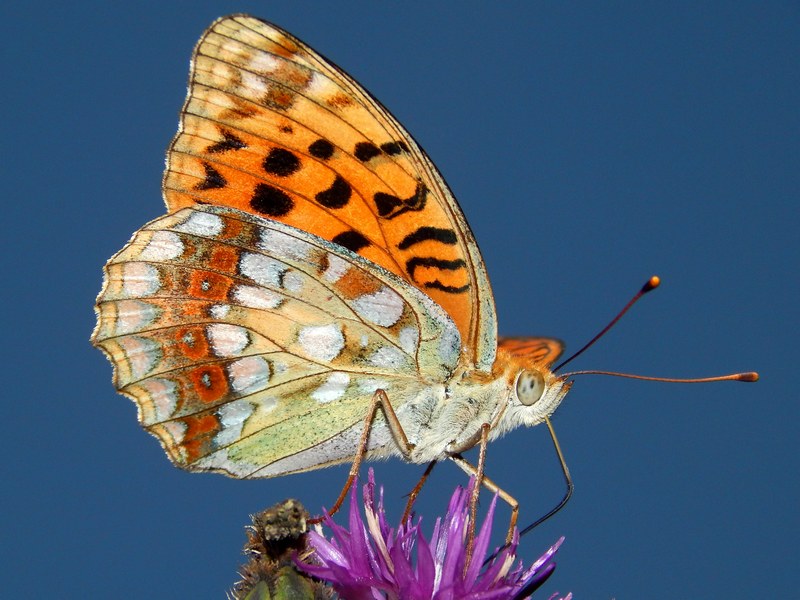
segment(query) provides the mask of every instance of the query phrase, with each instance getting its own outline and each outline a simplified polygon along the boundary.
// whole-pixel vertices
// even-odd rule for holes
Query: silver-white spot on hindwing
[[[312,398],[321,403],[327,403],[341,398],[345,393],[350,381],[350,377],[347,373],[339,372],[335,372],[330,374],[324,383],[311,393]]]
[[[160,289],[161,285],[159,273],[157,268],[151,264],[135,262],[127,262],[122,265],[122,275],[123,291],[126,296],[133,298],[137,298],[150,296],[154,294]]]
[[[404,307],[404,302],[401,296],[389,288],[384,286],[374,293],[361,295],[352,302],[353,307],[357,314],[366,320],[383,327],[388,327],[394,325],[399,320],[402,315]]]
[[[130,370],[131,380],[135,381],[140,379],[147,375],[161,361],[162,353],[160,344],[154,340],[149,338],[137,336],[127,336],[119,339],[117,342],[122,349],[127,360]]]
[[[250,402],[246,400],[236,400],[222,405],[217,410],[217,414],[219,418],[221,429],[214,437],[214,444],[218,447],[226,446],[237,441],[241,436],[243,426],[245,422],[253,413],[255,409],[254,405]]]
[[[177,406],[177,384],[172,380],[161,378],[150,378],[140,383],[139,386],[147,395],[149,402],[140,404],[142,408],[142,421],[143,425],[148,426],[166,420],[172,416]]]
[[[260,309],[273,309],[279,307],[283,300],[281,295],[263,287],[240,285],[233,290],[233,296],[237,303],[246,307]]]
[[[311,358],[328,362],[338,356],[344,347],[345,342],[343,333],[340,324],[332,323],[328,325],[314,326],[306,326],[299,331],[298,338],[298,342],[305,353]]]
[[[248,356],[235,361],[228,365],[227,370],[230,384],[234,391],[241,395],[251,394],[264,389],[268,386],[271,374],[269,361],[260,356]]]
[[[206,237],[216,237],[224,230],[224,223],[221,217],[217,215],[203,212],[192,212],[188,219],[174,227],[175,230],[194,235]]]
[[[239,271],[242,275],[263,286],[278,288],[281,286],[281,280],[284,273],[288,267],[284,264],[272,258],[257,253],[243,252],[240,259],[239,266]]]
[[[140,260],[153,261],[165,261],[172,260],[182,255],[184,251],[184,245],[179,236],[175,232],[169,231],[159,230],[153,232],[150,240],[139,255]]]
[[[226,304],[215,304],[209,308],[209,313],[212,318],[219,320],[224,320],[227,316],[230,311],[230,305]]]
[[[297,294],[301,292],[304,282],[303,276],[298,272],[294,270],[288,270],[285,274],[282,281],[283,287],[288,291]]]
[[[167,421],[160,425],[163,430],[171,439],[172,444],[179,446],[183,441],[188,426],[182,421]]]
[[[408,326],[400,330],[399,335],[399,343],[403,350],[410,354],[414,354],[415,353],[419,343],[419,331],[416,327]]]
[[[461,350],[461,340],[459,332],[453,325],[444,329],[439,341],[439,354],[443,364],[448,365],[455,365],[458,361]]]
[[[324,281],[331,283],[336,283],[345,274],[349,267],[349,263],[338,256],[330,253],[326,254],[327,267],[321,276]]]
[[[235,325],[224,323],[214,323],[207,326],[207,335],[213,351],[216,356],[223,357],[239,356],[247,347],[250,343],[250,335],[247,329]]]
[[[116,317],[114,323],[114,335],[123,335],[141,331],[156,321],[161,314],[161,309],[144,301],[132,299],[117,301],[115,305],[116,311]]]
[[[377,349],[367,358],[368,362],[373,366],[395,370],[401,370],[405,365],[407,358],[405,354],[400,350],[391,346],[385,346]]]
[[[262,250],[268,254],[293,260],[306,262],[314,248],[311,244],[286,233],[267,228],[263,228],[260,232],[260,239],[257,245]]]

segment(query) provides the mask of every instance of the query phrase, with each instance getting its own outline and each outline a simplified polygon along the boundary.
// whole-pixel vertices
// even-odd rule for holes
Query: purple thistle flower
[[[415,524],[410,517],[395,530],[390,528],[385,519],[382,487],[376,510],[374,473],[370,468],[368,482],[363,488],[366,519],[362,519],[356,500],[356,482],[352,487],[350,500],[349,529],[338,525],[327,514],[324,523],[334,534],[330,541],[315,531],[309,531],[309,544],[315,551],[313,556],[318,564],[297,562],[297,567],[318,578],[330,582],[340,597],[350,600],[508,600],[527,597],[547,580],[555,568],[553,557],[565,538],[560,539],[526,570],[521,563],[512,569],[519,540],[518,530],[514,531],[512,543],[502,550],[485,566],[497,496],[492,500],[481,528],[474,541],[473,555],[468,563],[466,553],[466,538],[468,533],[470,488],[476,483],[471,477],[468,489],[457,488],[451,499],[444,519],[437,518],[429,544],[420,530],[421,518]],[[571,593],[562,600],[572,599]]]

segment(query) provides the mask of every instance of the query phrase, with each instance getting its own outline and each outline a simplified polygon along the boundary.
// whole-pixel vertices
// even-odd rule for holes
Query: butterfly
[[[173,463],[186,470],[219,472],[237,478],[271,477],[350,462],[364,434],[364,417],[379,397],[388,400],[369,425],[366,458],[400,456],[415,464],[450,457],[520,426],[541,424],[558,406],[571,385],[549,369],[563,349],[560,341],[547,338],[498,338],[494,300],[481,253],[455,198],[427,155],[383,106],[342,70],[279,27],[244,14],[217,19],[201,38],[192,57],[189,88],[177,135],[169,148],[163,190],[168,213],[141,228],[105,266],[105,282],[96,303],[97,325],[91,340],[113,363],[115,388],[136,402],[140,424],[158,439]]]

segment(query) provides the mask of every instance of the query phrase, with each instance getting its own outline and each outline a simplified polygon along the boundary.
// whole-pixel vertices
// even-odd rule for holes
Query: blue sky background
[[[521,553],[529,563],[558,536],[566,535],[555,574],[541,594],[573,591],[578,598],[793,597],[798,589],[799,490],[797,369],[800,157],[800,14],[797,2],[617,2],[600,9],[593,3],[446,3],[191,2],[20,3],[2,10],[3,95],[3,363],[2,488],[3,596],[222,598],[235,579],[248,515],[288,496],[298,497],[313,510],[332,501],[347,468],[248,482],[178,471],[136,422],[134,405],[113,391],[108,362],[88,343],[103,263],[145,222],[163,213],[160,188],[165,148],[175,132],[193,45],[214,17],[245,11],[281,25],[345,68],[388,106],[428,151],[458,196],[484,253],[496,297],[501,333],[559,336],[574,350],[595,333],[652,273],[662,276],[663,285],[574,366],[661,375],[698,376],[745,370],[761,371],[759,384],[670,385],[588,377],[578,381],[554,419],[577,489],[567,508],[524,540]],[[522,521],[529,522],[545,512],[562,494],[561,476],[544,428],[516,432],[490,447],[488,472],[522,503]],[[419,511],[429,518],[443,510],[453,486],[465,479],[454,465],[442,464],[420,498]],[[395,460],[377,466],[393,511],[422,470]]]

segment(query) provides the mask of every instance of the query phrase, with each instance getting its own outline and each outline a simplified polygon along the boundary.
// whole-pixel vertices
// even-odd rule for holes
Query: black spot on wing
[[[280,177],[286,177],[296,172],[300,167],[300,161],[298,157],[290,151],[283,148],[273,148],[266,157],[263,162],[263,168],[268,173]]]
[[[223,153],[228,151],[239,150],[247,147],[247,144],[233,133],[223,129],[219,131],[223,135],[223,139],[213,144],[209,145],[206,149],[206,153],[214,154],[219,153]]]
[[[360,142],[355,145],[354,151],[354,155],[360,162],[366,162],[381,154],[381,150],[376,146],[369,142]]]
[[[423,287],[430,289],[437,289],[445,292],[454,294],[458,293],[462,293],[468,290],[471,285],[468,283],[461,286],[450,286],[443,284],[438,280],[433,281],[424,283]]]
[[[253,195],[250,200],[250,207],[259,214],[275,217],[283,216],[290,212],[294,206],[294,202],[286,193],[279,189],[268,184],[263,183],[259,183],[255,188]]]
[[[406,263],[406,270],[410,277],[414,278],[414,271],[419,267],[426,267],[452,271],[466,266],[464,259],[447,260],[439,259],[432,257],[411,257]]]
[[[408,198],[402,199],[394,195],[381,192],[374,193],[373,199],[379,216],[387,219],[391,219],[407,211],[412,210],[417,211],[422,210],[425,206],[428,189],[423,183],[418,182],[416,188],[415,193]]]
[[[399,249],[404,250],[414,245],[428,240],[435,241],[448,245],[456,245],[457,239],[455,232],[450,229],[427,226],[422,226],[415,231],[407,235],[398,245]]]
[[[384,153],[391,156],[399,154],[403,152],[408,152],[408,148],[406,144],[402,141],[398,142],[388,142],[381,145],[380,148]]]
[[[312,156],[321,160],[328,160],[334,154],[334,147],[332,143],[327,140],[320,138],[309,145],[308,150],[311,155]]]
[[[335,236],[331,241],[344,247],[356,253],[363,248],[369,246],[370,244],[369,240],[359,232],[351,230],[340,233]]]
[[[402,201],[396,196],[380,192],[376,192],[373,197],[379,216],[386,217],[401,206],[402,206]]]
[[[410,278],[423,287],[431,289],[436,289],[450,293],[461,293],[465,291],[470,287],[470,283],[460,286],[452,286],[446,285],[437,279],[430,281],[420,281],[415,278],[415,272],[418,267],[437,269],[444,271],[454,271],[466,267],[466,262],[462,259],[448,260],[439,259],[432,257],[412,257],[406,263],[406,270]]]
[[[409,150],[408,145],[403,141],[394,141],[381,144],[379,147],[370,142],[361,142],[357,143],[354,149],[354,156],[359,160],[363,162],[367,162],[383,153],[389,156],[394,156],[404,152],[408,154]]]
[[[315,195],[315,199],[322,205],[328,208],[338,209],[346,205],[349,201],[352,191],[351,187],[342,177],[337,174],[333,182],[329,188],[320,192]]]
[[[227,184],[226,179],[215,169],[209,164],[204,162],[203,165],[205,172],[205,179],[194,186],[196,190],[206,190],[224,188]]]

